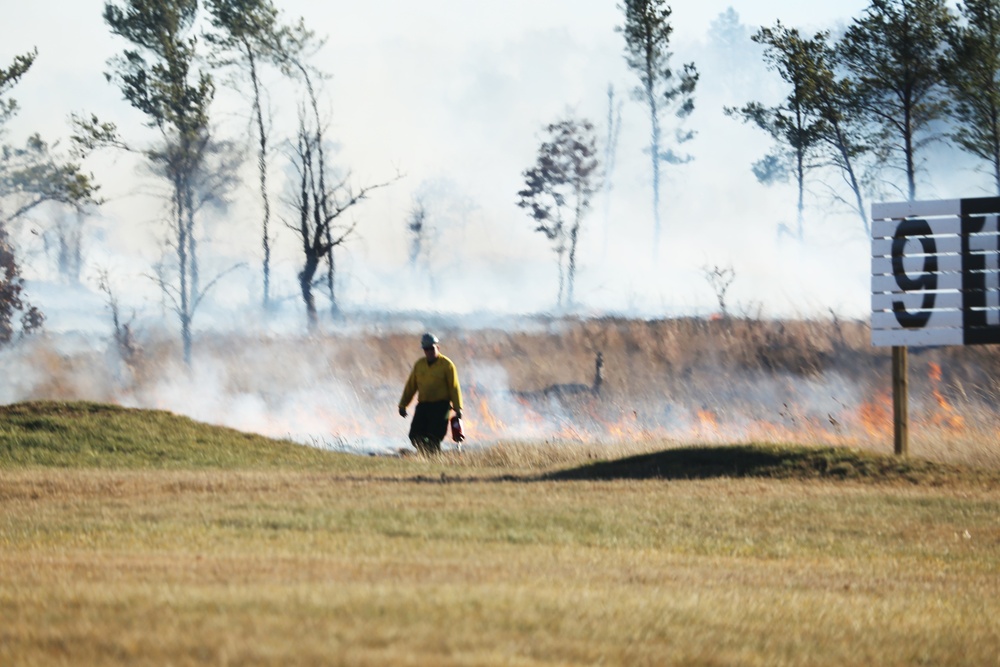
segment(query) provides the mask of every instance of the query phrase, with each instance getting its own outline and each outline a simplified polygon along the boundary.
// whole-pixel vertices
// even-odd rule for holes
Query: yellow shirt
[[[437,358],[433,364],[428,364],[427,358],[421,358],[416,362],[406,383],[400,400],[399,407],[404,408],[408,406],[415,394],[418,394],[418,402],[450,401],[453,408],[457,411],[462,411],[462,396],[456,368],[453,362],[445,356],[439,354]]]

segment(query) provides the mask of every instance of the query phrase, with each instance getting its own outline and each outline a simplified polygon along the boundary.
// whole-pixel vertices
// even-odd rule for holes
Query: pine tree
[[[964,21],[953,26],[947,33],[948,50],[945,62],[945,73],[954,103],[953,114],[958,125],[951,136],[962,149],[990,164],[996,194],[1000,195],[1000,3],[996,0],[966,0],[959,4],[959,12]]]
[[[193,31],[198,9],[198,0],[127,0],[122,8],[112,2],[105,5],[104,19],[113,33],[126,39],[133,46],[111,61],[112,71],[107,77],[117,82],[127,101],[146,116],[146,124],[159,130],[163,144],[144,153],[170,182],[174,217],[173,242],[177,257],[177,283],[161,281],[161,288],[171,299],[181,324],[184,361],[191,365],[192,332],[191,327],[194,313],[205,292],[199,286],[195,216],[197,206],[196,181],[203,170],[209,144],[209,109],[214,97],[214,84],[210,73],[198,69],[197,39]]]
[[[886,152],[887,159],[901,167],[905,174],[907,196],[911,201],[917,197],[916,179],[922,149],[939,137],[934,128],[935,123],[947,117],[948,101],[942,62],[946,33],[955,21],[944,0],[872,0],[862,17],[854,20],[846,31],[838,49],[839,61],[848,71],[858,93],[859,111],[878,133],[877,141]]]
[[[208,0],[205,4],[216,32],[206,37],[215,48],[214,59],[219,66],[236,66],[243,69],[251,85],[251,113],[256,132],[257,155],[260,193],[262,205],[262,223],[261,246],[262,250],[263,306],[266,311],[270,306],[271,254],[271,204],[268,186],[268,163],[270,144],[264,110],[265,91],[261,79],[261,67],[265,62],[280,67],[282,60],[281,47],[283,27],[278,23],[279,13],[270,0]]]
[[[760,182],[767,184],[779,180],[786,180],[789,173],[794,175],[797,192],[797,223],[795,235],[798,240],[803,240],[804,201],[807,172],[820,166],[817,154],[821,146],[824,121],[818,117],[812,104],[811,73],[814,64],[798,31],[787,28],[779,22],[772,28],[761,28],[751,39],[765,47],[764,56],[769,69],[775,70],[790,87],[790,91],[781,104],[769,107],[759,102],[751,102],[739,108],[726,108],[726,114],[753,124],[770,134],[777,144],[774,150],[754,165],[754,172]]]
[[[657,258],[661,234],[660,204],[661,194],[661,163],[680,164],[690,161],[691,157],[676,152],[673,147],[665,147],[664,114],[671,113],[679,120],[672,141],[678,147],[693,138],[694,132],[680,130],[680,121],[690,116],[694,108],[694,93],[699,76],[693,63],[685,64],[678,73],[671,66],[672,53],[669,49],[673,28],[670,22],[672,10],[663,0],[627,0],[619,7],[625,14],[624,25],[616,29],[625,36],[626,63],[639,76],[640,84],[634,93],[636,99],[645,103],[650,117],[650,142],[648,147],[651,163],[654,229],[653,242],[653,257]]]

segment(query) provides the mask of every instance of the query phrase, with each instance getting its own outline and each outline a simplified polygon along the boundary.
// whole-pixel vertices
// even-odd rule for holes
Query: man
[[[462,396],[456,368],[451,360],[440,353],[439,339],[431,333],[424,333],[420,341],[425,356],[416,362],[406,383],[399,404],[399,415],[405,418],[407,414],[407,407],[416,393],[418,399],[409,433],[409,438],[414,447],[422,454],[436,454],[440,452],[441,441],[446,437],[451,409],[455,409],[455,417],[462,418]]]

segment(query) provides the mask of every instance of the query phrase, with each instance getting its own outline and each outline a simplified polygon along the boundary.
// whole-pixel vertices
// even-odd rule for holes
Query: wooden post
[[[908,456],[908,355],[906,346],[892,346],[893,417],[894,425],[894,453],[899,456]]]

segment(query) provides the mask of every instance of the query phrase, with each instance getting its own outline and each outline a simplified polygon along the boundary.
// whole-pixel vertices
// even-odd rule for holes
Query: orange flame
[[[928,376],[931,382],[931,392],[937,403],[939,409],[937,414],[932,416],[931,421],[936,426],[958,432],[964,431],[965,425],[964,417],[958,414],[942,393],[940,386],[942,378],[942,370],[940,364],[931,361],[929,365]]]
[[[870,400],[863,402],[859,408],[858,419],[868,435],[874,438],[882,438],[892,433],[892,398],[888,392],[883,391]]]
[[[719,423],[715,413],[707,409],[699,409],[697,413],[700,429],[713,434],[718,434],[719,428]]]

